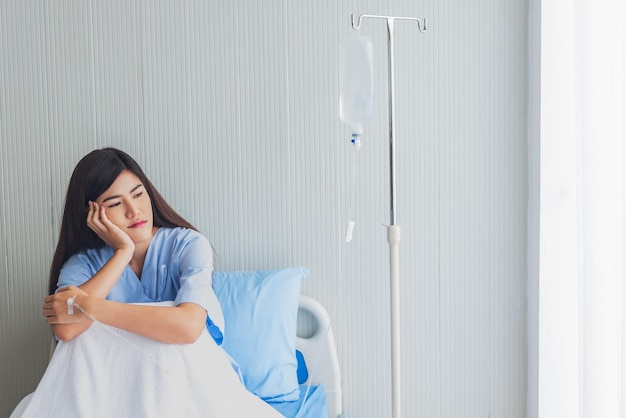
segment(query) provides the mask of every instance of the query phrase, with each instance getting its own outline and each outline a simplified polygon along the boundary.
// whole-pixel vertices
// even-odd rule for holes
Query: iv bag
[[[353,135],[360,135],[363,131],[363,123],[369,120],[373,113],[373,47],[370,38],[365,36],[355,35],[343,40],[340,46],[339,68],[340,100],[340,117],[343,122],[350,124]]]

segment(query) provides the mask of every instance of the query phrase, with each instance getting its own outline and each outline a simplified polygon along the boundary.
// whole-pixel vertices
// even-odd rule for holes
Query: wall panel
[[[5,416],[16,400],[32,389],[33,383],[42,372],[46,363],[45,350],[41,350],[49,340],[50,332],[42,322],[39,312],[44,291],[45,270],[40,267],[49,263],[51,258],[46,250],[53,241],[51,227],[51,193],[41,185],[49,178],[53,161],[49,159],[50,112],[47,71],[46,42],[47,35],[46,10],[38,6],[38,2],[25,1],[3,4],[0,8],[0,94],[0,194],[0,345],[0,415]]]
[[[389,14],[429,18],[429,31],[422,35],[411,22],[396,22],[396,120],[398,195],[397,220],[403,231],[400,245],[403,412],[408,417],[524,417],[526,413],[526,178],[527,0],[434,1],[382,0],[156,1],[9,1],[0,2],[0,366],[0,416],[5,416],[37,383],[45,367],[49,332],[39,314],[60,219],[66,184],[77,160],[93,148],[111,145],[131,152],[170,203],[210,238],[217,252],[217,269],[256,269],[301,265],[312,269],[302,291],[321,299],[332,315],[343,373],[345,418],[383,417],[390,414],[389,274],[385,224],[389,223],[389,198],[387,72],[387,34],[384,21],[365,20],[361,33],[372,37],[375,54],[375,114],[366,127],[363,147],[357,152],[348,144],[349,132],[338,116],[338,49],[340,41],[351,34],[350,13]],[[348,219],[357,221],[353,241],[346,244],[344,238]]]

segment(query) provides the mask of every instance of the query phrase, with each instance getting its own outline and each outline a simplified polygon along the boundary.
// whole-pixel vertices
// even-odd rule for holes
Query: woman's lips
[[[128,226],[130,227],[128,228],[138,228],[146,224],[148,222],[144,220],[140,220],[142,221],[137,221]]]

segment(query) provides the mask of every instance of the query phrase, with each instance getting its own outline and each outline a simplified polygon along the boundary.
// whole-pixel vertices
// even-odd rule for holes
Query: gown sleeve
[[[180,279],[180,286],[176,295],[175,301],[175,305],[187,302],[195,303],[203,307],[207,312],[207,327],[214,338],[216,337],[216,332],[224,329],[224,320],[222,311],[212,285],[213,261],[213,250],[208,240],[202,235],[198,233],[192,233],[181,249],[179,259]],[[211,329],[212,326],[216,326],[219,330]]]

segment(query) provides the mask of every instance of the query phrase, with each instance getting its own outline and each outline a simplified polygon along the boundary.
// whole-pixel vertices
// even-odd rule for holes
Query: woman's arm
[[[44,300],[44,315],[50,325],[51,323],[53,331],[61,340],[66,341],[87,330],[92,322],[86,315],[82,314],[78,311],[71,319],[72,323],[56,324],[50,322],[50,315],[58,316],[58,312],[67,311],[67,305],[63,305],[67,300],[67,295],[60,294],[71,287],[66,287],[61,289],[55,294],[47,296]],[[89,294],[99,298],[104,299],[119,279],[128,262],[128,256],[120,251],[116,251],[109,261],[91,278],[77,287],[80,292],[85,295]],[[59,300],[55,304],[55,299]]]
[[[89,202],[89,209],[86,223],[103,241],[114,249],[112,257],[90,278],[78,286],[81,294],[104,299],[115,285],[133,257],[135,246],[129,236],[107,218],[104,206],[101,206],[94,202]],[[82,313],[78,312],[70,318],[66,318],[66,323],[50,322],[58,321],[58,317],[68,308],[65,304],[69,295],[60,293],[72,287],[67,287],[44,299],[44,315],[48,323],[52,325],[53,331],[57,337],[64,341],[68,341],[88,329],[91,324],[92,320]]]
[[[92,277],[84,283],[78,286],[90,296],[95,297],[105,298],[120,278],[124,270],[131,260],[135,250],[135,245],[129,235],[127,234],[109,220],[106,214],[105,207],[94,202],[89,202],[89,210],[87,218],[87,225],[92,230],[108,245],[114,249],[114,253],[110,260]]]
[[[132,250],[125,249],[115,250],[113,255],[102,267],[97,273],[88,280],[80,285],[78,287],[92,297],[98,297],[104,299],[115,285],[128,265],[132,256]]]
[[[207,314],[204,308],[194,303],[183,303],[174,307],[135,305],[111,301],[89,296],[78,288],[70,286],[45,299],[43,309],[47,322],[51,324],[56,335],[63,341],[68,341],[86,330],[91,324],[91,317],[102,323],[147,337],[164,343],[181,344],[187,344],[195,342],[203,332]],[[74,307],[74,315],[68,315],[67,300],[75,295],[74,301],[84,312]]]

